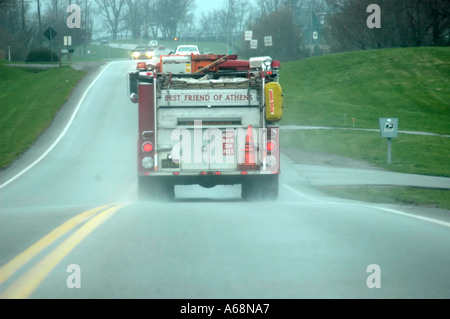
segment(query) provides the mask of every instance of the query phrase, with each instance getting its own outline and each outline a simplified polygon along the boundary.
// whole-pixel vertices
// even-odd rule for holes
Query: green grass
[[[81,71],[76,71],[70,67],[65,66],[36,73],[28,70],[10,67],[0,62],[0,137],[0,168],[4,168],[26,150],[49,125],[57,112],[69,96],[72,89],[85,74]]]
[[[354,127],[361,128],[378,129],[378,117],[399,118],[399,130],[418,131],[450,135],[450,48],[428,48],[424,47],[378,50],[340,53],[282,64],[281,82],[284,96],[284,118],[280,124],[285,125],[289,124],[343,128],[347,129],[283,131],[281,137],[284,148],[323,154],[333,154],[363,161],[384,169],[399,172],[450,177],[450,138],[402,134],[392,141],[392,164],[386,164],[387,150],[387,141],[381,137],[379,132],[370,132],[350,129]],[[319,187],[321,191],[331,195],[380,203],[392,203],[435,206],[450,209],[449,191],[429,189],[410,188],[348,187]]]
[[[307,130],[285,131],[281,135],[281,141],[283,146],[294,150],[326,154],[333,154],[366,162],[378,167],[398,172],[418,174],[450,177],[450,138],[403,134],[399,134],[398,138],[393,139],[391,148],[392,152],[392,159],[391,164],[387,164],[387,141],[377,132],[372,132],[353,130]]]
[[[97,61],[113,59],[126,59],[130,57],[130,51],[125,49],[115,48],[111,47],[107,45],[101,45],[91,44],[86,47],[86,55],[84,52],[84,48],[80,47],[76,48],[72,56],[72,61],[76,62],[79,61],[89,62],[90,61]],[[63,57],[63,62],[66,62],[66,57]]]
[[[407,187],[365,187],[360,185],[356,187],[315,187],[320,191],[329,195],[354,200],[363,200],[367,202],[389,204],[401,204],[411,206],[421,206],[435,208],[440,208],[450,210],[450,190],[430,189]]]
[[[283,124],[297,124],[344,127],[353,127],[352,119],[355,118],[355,127],[368,128],[378,128],[378,117],[399,118],[399,129],[404,130],[426,131],[448,135],[450,128],[450,48],[426,48],[407,48],[363,51],[334,54],[282,64],[281,79],[284,95],[285,115]]]

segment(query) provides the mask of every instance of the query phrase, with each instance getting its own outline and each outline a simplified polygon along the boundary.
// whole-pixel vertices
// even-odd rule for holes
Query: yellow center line
[[[11,276],[20,268],[43,250],[72,229],[89,219],[100,211],[112,205],[106,205],[100,207],[94,208],[84,212],[70,219],[55,229],[31,246],[0,268],[0,285]]]
[[[53,268],[57,266],[61,260],[87,236],[96,228],[123,206],[114,206],[108,208],[87,222],[55,249],[35,265],[0,295],[0,299],[21,299],[28,298],[31,294],[47,276]],[[91,210],[97,212],[109,206],[104,206],[100,208]]]

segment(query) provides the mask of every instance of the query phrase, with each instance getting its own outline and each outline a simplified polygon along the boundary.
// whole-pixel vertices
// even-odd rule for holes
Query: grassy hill
[[[330,130],[285,130],[281,136],[284,150],[301,164],[306,164],[302,152],[317,154],[324,160],[330,154],[362,161],[383,169],[399,172],[450,177],[450,137],[415,135],[401,133],[392,142],[392,163],[387,165],[387,141],[381,137],[379,132],[364,131],[357,128],[378,129],[378,117],[399,118],[399,129],[405,131],[419,131],[450,135],[450,48],[429,48],[425,47],[349,52],[318,57],[282,64],[281,79],[284,97],[284,117],[281,124],[335,127]],[[450,209],[450,191],[407,188],[385,188],[375,187],[343,188],[330,187],[319,189],[332,195],[354,199],[386,203],[402,203],[434,206]]]
[[[57,112],[70,95],[73,88],[85,73],[81,71],[76,71],[68,66],[37,72],[31,69],[21,69],[5,65],[5,63],[0,63],[0,137],[0,169],[5,167],[25,150],[32,145],[36,139],[49,125]]]
[[[347,127],[352,127],[355,117],[355,127],[370,128],[378,128],[378,117],[399,117],[399,127],[403,130],[425,131],[443,134],[450,134],[450,48],[408,48],[349,52],[318,57],[282,64],[281,81],[285,96],[285,111],[287,115],[282,124],[296,124]]]
[[[419,131],[450,135],[450,48],[403,48],[341,53],[282,64],[281,83],[283,87],[284,99],[284,118],[281,124],[311,125],[344,128],[348,130],[306,131],[285,132],[284,137],[285,146],[292,149],[312,152],[329,153],[365,161],[383,168],[401,172],[445,176],[450,177],[450,138],[401,134],[393,142],[393,157],[391,165],[386,164],[386,142],[378,132],[368,132],[350,129],[355,128],[379,129],[378,120],[381,116],[399,118],[399,129],[406,131]]]

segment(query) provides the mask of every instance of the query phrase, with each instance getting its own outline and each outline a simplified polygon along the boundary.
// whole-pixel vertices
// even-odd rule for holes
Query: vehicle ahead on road
[[[145,61],[140,61],[137,66],[138,70],[129,72],[129,86],[130,100],[138,105],[138,131],[137,164],[139,198],[143,200],[173,200],[175,196],[175,185],[198,185],[209,188],[219,185],[241,185],[241,197],[245,200],[274,199],[278,198],[280,166],[279,127],[276,123],[282,119],[282,90],[278,82],[280,63],[267,56],[250,58],[249,60],[239,60],[236,55],[198,54],[162,55],[156,65],[146,65]]]
[[[132,52],[132,58],[136,60],[139,59],[151,59],[153,56],[153,49],[147,46],[137,46]]]
[[[193,54],[198,55],[201,53],[196,45],[179,45],[176,50],[175,55],[189,55]]]
[[[149,47],[153,48],[157,48],[158,46],[158,41],[154,40],[151,40],[149,43]]]

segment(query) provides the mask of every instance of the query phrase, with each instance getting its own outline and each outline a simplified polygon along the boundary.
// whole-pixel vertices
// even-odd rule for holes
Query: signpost
[[[42,34],[50,41],[51,59],[52,64],[53,62],[53,47],[52,42],[53,44],[53,39],[56,37],[57,33],[52,27],[50,27]]]
[[[398,134],[398,118],[379,118],[380,133],[383,138],[387,138],[387,163],[390,164],[391,162],[391,144],[392,138],[396,138]]]
[[[272,36],[265,36],[264,38],[264,42],[265,46],[272,46]]]
[[[73,51],[68,48],[71,46],[72,46],[72,37],[70,36],[64,36],[64,46],[66,47],[67,55],[67,61],[71,61],[71,51]]]
[[[252,39],[253,32],[251,31],[245,31],[245,41],[251,41]]]

